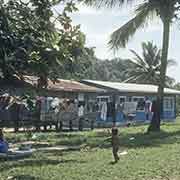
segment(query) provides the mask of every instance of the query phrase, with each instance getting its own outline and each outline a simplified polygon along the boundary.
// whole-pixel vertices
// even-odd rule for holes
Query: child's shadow
[[[113,165],[114,165],[118,163],[118,161],[112,161],[108,164]]]

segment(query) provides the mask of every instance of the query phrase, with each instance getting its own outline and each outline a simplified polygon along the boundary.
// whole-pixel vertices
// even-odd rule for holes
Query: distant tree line
[[[142,56],[133,50],[131,50],[133,57],[132,59],[127,59],[117,58],[109,60],[108,59],[104,60],[98,59],[95,55],[93,48],[85,48],[84,53],[80,56],[70,65],[67,61],[64,65],[64,71],[60,76],[64,78],[81,79],[87,79],[107,81],[113,81],[130,83],[151,84],[158,85],[160,78],[161,56],[161,51],[156,45],[151,42],[142,42]],[[175,83],[174,79],[166,75],[166,84],[165,82],[166,87],[173,87]],[[168,59],[168,67],[176,65],[176,61],[172,59]]]

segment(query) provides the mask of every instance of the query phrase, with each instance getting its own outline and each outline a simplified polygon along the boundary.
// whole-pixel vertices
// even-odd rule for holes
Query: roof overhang
[[[96,86],[96,87],[105,89],[109,91],[110,92],[114,91],[113,92],[130,93],[135,93],[152,94],[157,94],[158,92],[158,86],[154,85],[147,84],[143,84],[127,83],[112,82],[108,81],[101,81],[87,80],[83,80],[80,82],[87,84],[87,85]],[[168,88],[165,88],[164,91],[165,94],[170,95],[180,95],[180,91]]]

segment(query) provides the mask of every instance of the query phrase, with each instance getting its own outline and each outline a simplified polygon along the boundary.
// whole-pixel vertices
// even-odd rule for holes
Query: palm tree
[[[111,47],[112,48],[116,50],[120,48],[121,47],[125,47],[130,38],[133,36],[138,29],[149,24],[150,21],[157,17],[159,17],[161,20],[163,24],[163,38],[161,59],[160,76],[160,81],[158,85],[158,89],[157,104],[158,104],[157,115],[156,121],[152,121],[149,128],[148,127],[148,131],[160,131],[160,123],[161,119],[160,115],[162,110],[163,110],[163,102],[162,104],[163,99],[165,82],[167,66],[167,63],[169,44],[170,27],[173,20],[173,19],[177,17],[177,14],[180,8],[180,0],[144,0],[138,7],[135,11],[135,16],[129,21],[121,27],[112,33],[111,38],[109,43]],[[133,2],[134,3],[138,2],[138,0],[84,0],[86,4],[93,5],[99,7],[103,6],[110,7],[120,6],[124,3],[129,3]]]
[[[148,43],[143,42],[142,45],[142,49],[143,51],[142,56],[138,55],[134,50],[131,50],[135,58],[127,60],[127,62],[128,68],[123,72],[126,74],[128,74],[128,79],[123,82],[129,82],[147,84],[152,84],[159,85],[160,77],[161,57],[161,50],[158,49],[156,45],[155,45],[151,42],[146,42]],[[171,78],[167,76],[166,77],[165,85],[168,87],[172,85],[171,84],[172,78]],[[168,66],[171,66],[176,64],[176,62],[175,61],[170,59],[169,61],[168,59]]]

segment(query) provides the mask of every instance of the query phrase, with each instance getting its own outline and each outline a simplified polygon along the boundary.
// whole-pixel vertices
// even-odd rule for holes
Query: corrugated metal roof
[[[104,92],[105,90],[95,87],[89,86],[73,80],[67,80],[59,79],[55,82],[57,83],[53,83],[53,82],[49,80],[48,83],[48,89],[58,91],[75,92]]]
[[[48,85],[47,89],[49,90],[56,91],[73,92],[105,92],[106,90],[99,88],[87,85],[73,80],[71,80],[58,79],[54,82],[50,80],[48,80]],[[38,77],[32,76],[24,76],[26,82],[27,82],[33,85],[33,86],[37,86]]]
[[[20,80],[16,79],[9,81],[2,79],[0,81],[0,95],[7,93],[11,95],[13,95],[18,96],[23,94],[30,90],[32,91],[36,89],[31,85],[33,84],[30,84],[27,82]]]
[[[84,80],[81,82],[88,83],[90,85],[92,85],[104,88],[110,88],[114,90],[116,90],[120,92],[129,92],[148,93],[152,93],[154,94],[158,92],[158,86],[146,84],[142,84],[128,83],[111,82],[107,81],[102,81],[88,80]],[[165,94],[167,94],[180,95],[180,91],[172,89],[166,88],[164,90]]]

